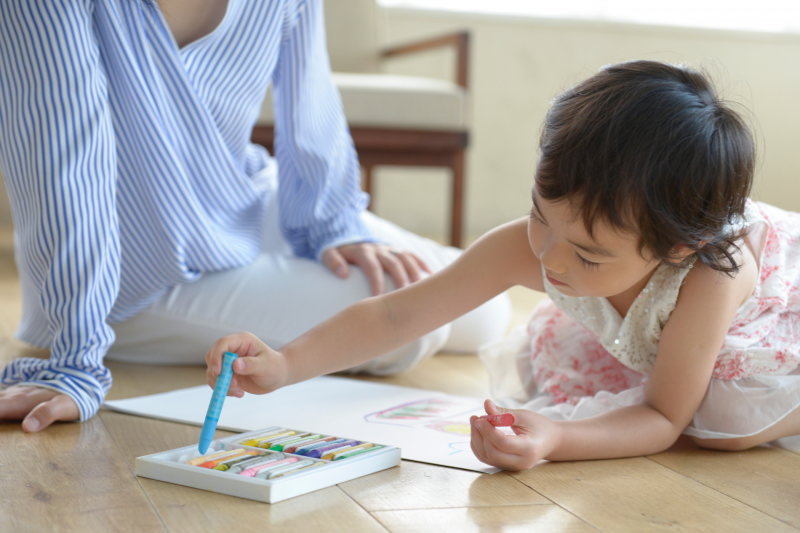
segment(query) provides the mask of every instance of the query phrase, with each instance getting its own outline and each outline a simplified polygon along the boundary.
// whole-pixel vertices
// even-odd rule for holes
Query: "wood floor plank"
[[[373,513],[386,528],[393,533],[417,533],[421,531],[432,531],[465,533],[478,532],[526,533],[537,532],[581,533],[598,531],[596,529],[555,505],[525,505],[494,507],[473,507],[452,509],[383,511]]]
[[[13,247],[10,228],[0,228],[0,338],[10,338],[15,330],[21,314],[21,290],[14,261]]]
[[[385,531],[378,521],[358,505],[338,487],[332,487],[273,504],[269,504],[159,481],[134,476],[133,467],[136,457],[168,450],[196,443],[200,432],[198,427],[139,417],[104,410],[100,416],[115,438],[130,467],[129,479],[140,487],[169,531],[215,532],[228,530],[235,523],[237,531],[296,531],[300,530],[342,532],[381,532]],[[232,433],[219,431],[217,436],[226,436]]]
[[[206,378],[205,367],[199,365],[193,366],[165,365],[142,365],[109,361],[107,365],[114,377],[114,383],[107,397],[108,400],[120,399],[153,394],[202,385],[206,385]]]
[[[734,452],[728,453],[697,449],[689,446],[682,446],[669,452],[652,456],[652,460],[670,469],[742,502],[800,530],[800,455],[779,448],[761,447],[743,452]]]
[[[0,338],[5,339],[10,339],[15,333],[21,312],[19,305],[21,297],[19,291],[18,284],[5,281],[0,277],[0,308]]]
[[[632,532],[684,531],[718,533],[722,531],[729,533],[762,531],[779,533],[798,530],[750,506],[643,457],[616,460],[551,463],[544,463],[529,471],[513,474],[517,478],[571,513],[603,531]]]
[[[150,495],[164,522],[170,531],[206,532],[233,531],[237,532],[258,531],[296,533],[300,531],[343,533],[385,533],[385,529],[378,520],[357,505],[335,486],[273,504],[254,501],[143,478],[141,483],[144,490]]]
[[[164,531],[164,526],[145,495],[136,483],[132,482],[130,458],[121,454],[99,417],[82,424],[57,424],[41,434],[22,434],[17,422],[0,424],[0,471],[2,475],[0,486],[0,531],[117,531],[121,532],[152,531]]]
[[[505,473],[487,474],[408,461],[403,461],[399,467],[346,482],[339,486],[355,501],[369,512],[411,509],[426,509],[460,507],[500,506],[539,504],[550,503],[547,499]]]

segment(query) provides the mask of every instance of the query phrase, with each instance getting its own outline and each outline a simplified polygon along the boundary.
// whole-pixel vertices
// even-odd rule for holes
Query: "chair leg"
[[[462,247],[463,214],[464,208],[463,206],[465,186],[464,181],[464,151],[459,151],[452,156],[452,184],[450,234],[450,245],[458,247]]]
[[[373,201],[373,189],[374,185],[373,180],[373,165],[362,165],[363,171],[363,177],[362,186],[364,191],[370,195],[370,201],[369,199],[368,209],[372,210],[374,202]]]

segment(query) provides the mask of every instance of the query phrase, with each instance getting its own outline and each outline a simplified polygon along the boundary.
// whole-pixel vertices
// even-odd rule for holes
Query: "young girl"
[[[321,374],[352,367],[443,324],[516,284],[546,292],[550,298],[533,313],[523,349],[506,345],[485,351],[495,383],[517,379],[529,409],[504,409],[486,400],[487,414],[513,413],[513,436],[500,431],[484,419],[472,418],[472,450],[485,463],[511,470],[530,468],[540,461],[608,458],[652,454],[670,447],[683,432],[705,447],[734,451],[800,432],[800,216],[748,200],[754,165],[753,139],[741,119],[717,97],[704,77],[691,69],[647,61],[611,65],[558,97],[547,116],[540,143],[541,154],[534,181],[531,216],[503,225],[481,238],[452,266],[409,288],[360,302],[277,351],[245,332],[220,339],[207,354],[209,384],[214,384],[223,351],[239,352],[230,394],[263,393]]]

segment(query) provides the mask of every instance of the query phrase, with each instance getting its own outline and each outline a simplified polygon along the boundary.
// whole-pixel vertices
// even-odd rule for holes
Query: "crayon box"
[[[395,466],[400,463],[400,448],[331,435],[274,426],[261,430],[239,434],[213,441],[207,452],[201,455],[196,444],[136,458],[135,475],[187,486],[265,502],[272,503],[333,485]]]

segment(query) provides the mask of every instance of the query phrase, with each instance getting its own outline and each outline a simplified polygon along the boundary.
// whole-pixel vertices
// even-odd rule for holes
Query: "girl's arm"
[[[316,376],[349,368],[389,351],[447,323],[514,285],[535,286],[540,273],[527,243],[526,221],[522,219],[507,224],[488,233],[467,250],[451,265],[428,278],[394,292],[360,301],[281,348],[280,352],[270,349],[250,334],[237,334],[220,339],[207,355],[209,384],[213,384],[218,374],[221,355],[226,351],[235,351],[241,356],[234,366],[235,374],[230,393],[238,396],[242,391],[262,393]]]
[[[492,465],[515,470],[533,467],[540,459],[559,460],[598,459],[646,455],[660,452],[672,445],[690,422],[705,395],[719,350],[738,307],[752,289],[754,270],[748,261],[735,279],[699,264],[688,274],[675,308],[663,330],[655,366],[646,385],[644,404],[619,409],[596,417],[570,421],[553,421],[529,411],[513,410],[516,420],[515,435],[507,435],[493,428],[484,420],[473,420],[473,448],[480,459]],[[487,409],[491,414],[505,411],[488,402]]]

